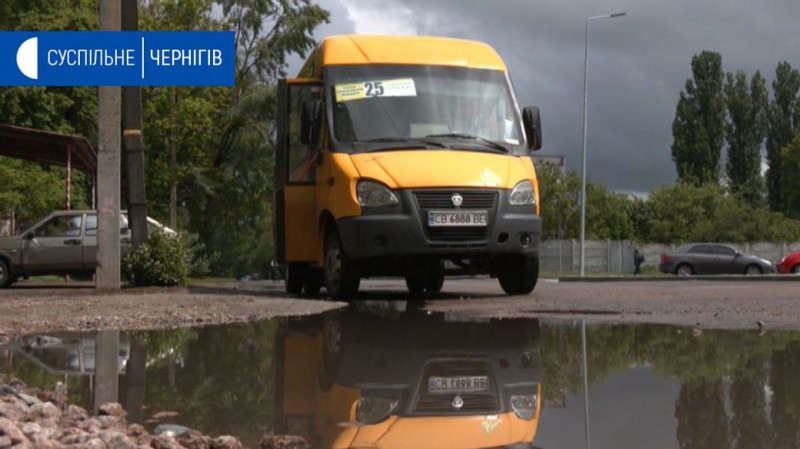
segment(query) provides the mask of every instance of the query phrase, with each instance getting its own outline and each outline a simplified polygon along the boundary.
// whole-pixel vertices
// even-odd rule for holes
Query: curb
[[[775,282],[800,282],[800,276],[771,274],[767,275],[702,275],[686,277],[670,276],[630,276],[626,277],[622,276],[596,276],[584,277],[572,276],[555,278],[560,282],[649,282],[653,281],[668,282],[679,282],[683,281],[690,282],[714,281]]]

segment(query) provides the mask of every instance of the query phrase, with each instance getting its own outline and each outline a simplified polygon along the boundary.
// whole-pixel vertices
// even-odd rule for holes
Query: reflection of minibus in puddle
[[[275,364],[275,432],[303,436],[317,448],[494,448],[499,447],[532,448],[539,418],[542,371],[538,343],[538,321],[517,319],[480,322],[450,322],[439,316],[416,314],[393,318],[360,316],[353,313],[342,313],[319,318],[289,319],[282,328],[276,341]]]

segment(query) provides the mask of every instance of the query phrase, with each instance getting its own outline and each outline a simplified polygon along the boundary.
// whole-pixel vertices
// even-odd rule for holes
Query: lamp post
[[[581,181],[581,203],[580,226],[580,277],[585,277],[585,216],[586,194],[586,177],[587,115],[588,85],[588,31],[589,23],[596,20],[607,19],[619,17],[626,15],[625,11],[606,15],[590,17],[586,20],[585,35],[584,85],[583,120],[582,170]]]

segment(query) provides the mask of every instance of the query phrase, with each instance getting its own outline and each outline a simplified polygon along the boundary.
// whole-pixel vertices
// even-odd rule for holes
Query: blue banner
[[[88,32],[0,32],[0,68],[0,85],[5,86],[229,86],[234,84],[235,66],[235,34],[228,31],[152,32],[92,31]]]

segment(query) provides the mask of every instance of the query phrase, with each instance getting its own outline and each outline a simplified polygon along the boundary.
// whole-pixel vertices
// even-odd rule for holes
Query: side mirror
[[[314,143],[318,141],[321,128],[321,100],[305,100],[303,103],[303,108],[301,118],[300,140],[302,144],[306,145]]]
[[[534,106],[523,108],[523,123],[528,141],[528,145],[531,150],[539,150],[542,145],[542,139],[541,122],[539,108]]]
[[[24,239],[27,240],[32,240],[34,239],[34,235],[32,232],[30,233],[25,234]]]

